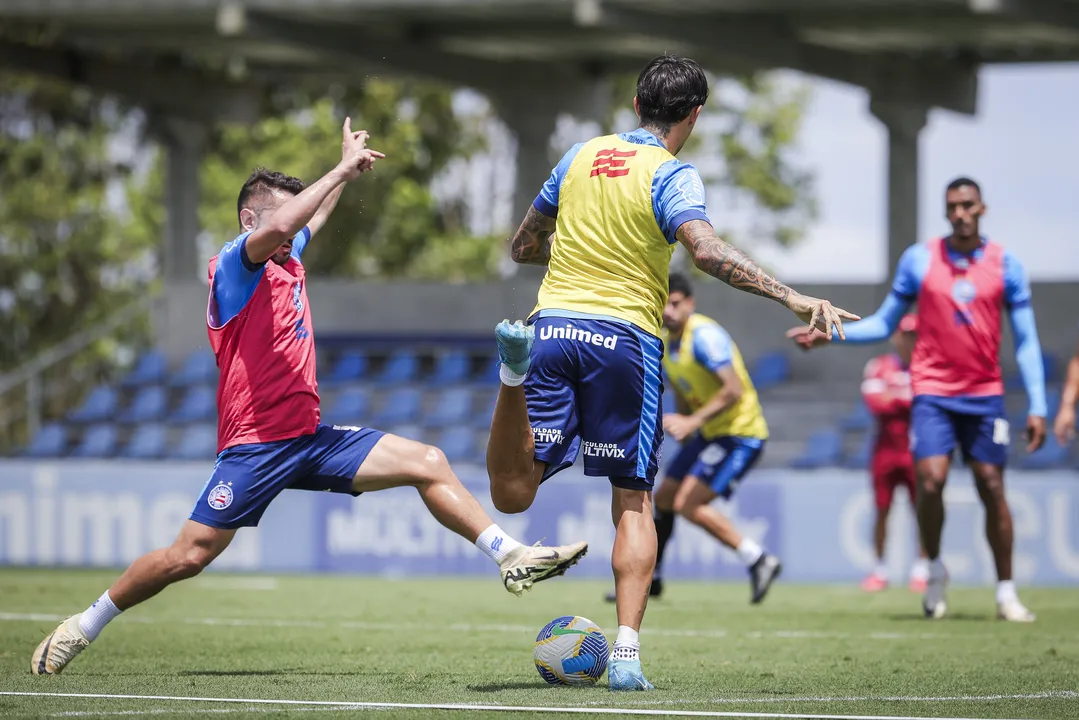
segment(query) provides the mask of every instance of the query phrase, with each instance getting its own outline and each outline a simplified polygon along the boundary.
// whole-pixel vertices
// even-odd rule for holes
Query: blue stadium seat
[[[177,460],[196,460],[213,458],[217,452],[217,432],[215,426],[207,424],[191,425],[186,429],[179,442],[167,449],[167,458]]]
[[[336,424],[343,424],[348,425],[361,423],[367,419],[369,400],[369,394],[365,389],[353,387],[340,392],[327,412],[326,417]]]
[[[872,452],[874,437],[873,433],[866,433],[859,444],[858,448],[854,452],[847,454],[843,461],[844,466],[851,469],[865,469],[869,468]]]
[[[765,390],[784,383],[790,379],[790,361],[786,354],[779,352],[771,352],[761,356],[753,363],[750,373],[754,386],[759,390]]]
[[[329,372],[321,381],[329,385],[359,381],[365,377],[368,367],[368,360],[366,355],[359,351],[348,351],[339,356]]]
[[[160,424],[154,423],[141,425],[136,429],[128,443],[120,452],[118,456],[130,459],[157,459],[163,456],[166,448],[166,428]]]
[[[484,428],[489,428],[492,420],[497,400],[498,393],[496,392],[487,396],[481,395],[477,404],[480,408],[479,412],[475,414],[472,420],[474,426]]]
[[[853,432],[865,431],[870,429],[873,424],[874,419],[872,414],[866,404],[860,401],[852,411],[839,420],[839,427],[842,431]]]
[[[478,450],[478,445],[475,433],[471,428],[460,426],[454,426],[443,431],[435,444],[444,452],[450,463],[480,462],[480,454]]]
[[[67,429],[62,425],[55,423],[49,423],[42,427],[23,451],[24,456],[35,458],[56,457],[63,455],[67,442]]]
[[[474,381],[480,384],[497,386],[500,381],[500,362],[496,356],[488,362],[485,361],[482,371],[477,376]]]
[[[423,422],[426,427],[447,427],[467,424],[471,414],[473,392],[466,388],[453,388],[441,393],[432,412],[425,417]]]
[[[189,389],[184,396],[179,406],[168,418],[169,422],[180,423],[188,423],[201,422],[213,419],[216,413],[216,393],[214,388],[207,386],[196,386]]]
[[[123,380],[121,384],[126,387],[130,387],[163,382],[165,378],[167,367],[166,360],[163,354],[158,351],[148,351],[141,356],[135,367]]]
[[[135,423],[157,421],[164,417],[167,405],[167,397],[165,389],[160,386],[148,386],[140,389],[128,409],[121,414],[120,421],[126,423]]]
[[[118,434],[114,425],[108,424],[91,425],[84,433],[79,443],[71,453],[72,457],[91,458],[102,458],[114,456],[118,438]]]
[[[1027,454],[1023,449],[1017,463],[1020,468],[1033,470],[1063,467],[1068,464],[1069,454],[1068,447],[1060,445],[1054,435],[1050,432],[1043,447],[1031,454]],[[1013,444],[1020,446],[1025,445],[1025,441],[1017,436],[1013,438]]]
[[[382,409],[372,421],[373,426],[381,428],[395,425],[412,423],[419,419],[421,404],[421,395],[418,389],[407,387],[392,391],[385,399]]]
[[[81,423],[99,422],[110,418],[115,414],[118,403],[118,394],[113,388],[106,386],[98,386],[91,392],[79,407],[67,416],[70,421]]]
[[[218,370],[215,358],[211,351],[199,349],[193,352],[188,356],[180,370],[169,378],[169,385],[176,387],[186,387],[207,384],[215,384],[218,377]]]
[[[393,427],[388,431],[392,434],[406,439],[424,442],[424,434],[423,430],[419,425],[413,424],[401,424]]]
[[[834,430],[825,430],[816,432],[809,438],[806,447],[801,455],[791,460],[790,468],[807,469],[825,467],[833,467],[839,465],[842,454],[842,439],[839,433]]]
[[[440,387],[460,383],[467,380],[470,372],[470,358],[466,353],[460,350],[452,350],[438,356],[434,370],[428,379],[428,383]]]
[[[1054,355],[1043,352],[1043,370],[1046,383],[1056,383],[1059,379],[1059,363]],[[1005,377],[1005,391],[1018,391],[1024,389],[1022,378],[1018,371]]]
[[[410,349],[403,349],[395,352],[388,358],[384,367],[375,380],[376,384],[384,386],[404,384],[414,381],[419,369],[419,361],[415,352]]]

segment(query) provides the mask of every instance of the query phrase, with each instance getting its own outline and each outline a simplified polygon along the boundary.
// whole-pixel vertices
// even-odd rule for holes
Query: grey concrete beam
[[[228,121],[251,122],[257,117],[259,104],[257,95],[252,88],[216,86],[206,78],[181,68],[143,67],[136,62],[114,60],[62,47],[41,48],[0,41],[0,66],[43,75],[120,96],[151,111],[156,110],[168,115],[200,122]]]
[[[1005,17],[1057,26],[1079,29],[1079,5],[1061,0],[966,0],[970,10],[976,14]]]
[[[870,110],[884,125],[888,133],[887,208],[887,236],[889,277],[893,274],[903,253],[909,246],[918,242],[919,200],[918,185],[920,165],[920,135],[927,121],[928,108],[923,105],[889,101],[874,97],[870,104]],[[881,295],[888,294],[886,287]]]

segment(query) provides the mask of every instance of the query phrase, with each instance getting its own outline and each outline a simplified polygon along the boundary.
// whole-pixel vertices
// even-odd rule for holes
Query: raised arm
[[[266,222],[261,224],[247,238],[244,249],[248,260],[255,265],[266,262],[285,241],[293,237],[308,225],[332,192],[372,167],[376,159],[384,157],[382,153],[365,148],[367,133],[363,131],[353,132],[350,125],[350,118],[346,118],[342,131],[342,160],[336,167],[302,192],[281,205]]]
[[[316,235],[322,228],[328,220],[337,205],[344,188],[344,183],[333,189],[321,204],[313,217],[307,224],[312,236]]]
[[[679,226],[676,236],[690,254],[697,268],[734,288],[756,295],[772,299],[782,304],[793,312],[804,322],[820,330],[830,339],[835,329],[841,338],[845,336],[842,319],[858,320],[858,315],[833,307],[828,301],[802,295],[779,281],[759,267],[752,259],[717,236],[711,224],[703,220],[692,220]]]

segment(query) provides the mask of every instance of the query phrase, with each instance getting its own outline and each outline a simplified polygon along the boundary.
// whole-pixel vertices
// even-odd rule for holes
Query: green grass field
[[[602,602],[603,584],[562,579],[545,583],[520,600],[507,594],[496,580],[389,580],[343,577],[260,577],[212,574],[187,582],[119,618],[61,677],[31,677],[28,662],[33,648],[61,617],[86,607],[115,575],[103,572],[0,570],[0,691],[33,693],[25,696],[0,695],[0,717],[156,717],[342,714],[376,710],[380,717],[506,717],[525,712],[364,707],[347,703],[426,703],[598,709],[635,708],[658,714],[693,711],[730,716],[806,714],[956,718],[1079,718],[1079,590],[1025,590],[1021,597],[1040,617],[1035,625],[1021,626],[996,622],[991,589],[956,589],[950,594],[951,618],[933,623],[920,617],[918,597],[901,588],[870,597],[851,587],[815,587],[778,584],[762,607],[749,607],[747,586],[668,582],[667,595],[651,604],[642,637],[644,668],[659,690],[651,693],[611,694],[604,678],[595,689],[548,688],[532,666],[531,641],[546,621],[563,614],[579,614],[598,622],[614,639],[614,609]],[[233,704],[174,699],[50,698],[51,693],[71,693],[238,699]],[[327,701],[338,705],[260,704],[253,700]]]

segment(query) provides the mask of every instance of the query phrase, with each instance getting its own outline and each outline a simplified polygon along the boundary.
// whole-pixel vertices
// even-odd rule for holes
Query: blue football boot
[[[535,336],[533,328],[519,321],[511,324],[508,320],[504,320],[496,326],[495,330],[499,359],[509,370],[518,375],[526,375],[530,365],[530,355]]]
[[[655,690],[654,686],[644,677],[640,660],[616,660],[612,657],[609,662],[608,671],[609,691],[640,691]]]

